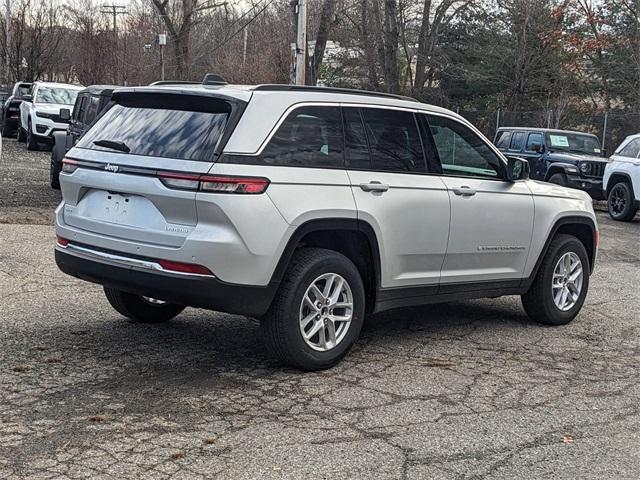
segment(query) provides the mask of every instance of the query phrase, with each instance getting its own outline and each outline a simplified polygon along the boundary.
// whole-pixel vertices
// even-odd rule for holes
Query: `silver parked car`
[[[113,93],[113,104],[66,156],[60,178],[64,200],[56,211],[56,262],[68,274],[103,285],[108,300],[119,313],[141,322],[161,322],[177,315],[188,305],[260,318],[268,349],[285,363],[307,370],[328,368],[340,360],[358,338],[365,314],[400,307],[469,298],[521,295],[525,310],[534,320],[555,325],[568,323],[578,314],[585,300],[597,250],[598,232],[590,197],[584,192],[528,179],[528,162],[504,156],[466,120],[447,110],[398,96],[338,89],[276,85],[244,86],[169,85],[118,89]]]

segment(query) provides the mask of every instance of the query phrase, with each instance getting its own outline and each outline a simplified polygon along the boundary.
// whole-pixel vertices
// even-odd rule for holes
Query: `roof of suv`
[[[548,128],[528,127],[512,127],[502,126],[504,127],[499,127],[497,131],[509,130],[510,131],[532,131],[548,133],[554,132],[557,133],[566,133],[593,136],[597,138],[596,135],[589,133],[571,130],[555,129]]]
[[[118,88],[114,93],[114,99],[120,94],[135,93],[169,93],[191,95],[213,96],[217,97],[224,96],[247,103],[246,108],[225,147],[225,152],[230,153],[255,154],[278,122],[292,107],[307,104],[319,105],[326,104],[340,104],[354,106],[394,107],[429,113],[442,114],[455,118],[472,128],[471,124],[459,115],[443,108],[422,103],[410,98],[375,92],[317,87],[306,87],[286,85],[220,85],[170,84],[162,85]]]

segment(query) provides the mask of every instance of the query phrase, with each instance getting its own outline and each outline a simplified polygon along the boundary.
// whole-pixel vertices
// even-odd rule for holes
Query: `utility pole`
[[[9,92],[10,72],[10,54],[11,24],[11,0],[6,0],[6,7],[5,30],[5,77],[7,89]]]
[[[296,12],[297,16],[296,33],[295,84],[298,85],[305,85],[306,54],[307,50],[307,0],[297,0]]]
[[[243,69],[245,68],[247,51],[248,30],[249,29],[245,25],[244,32],[243,52]]]
[[[101,13],[111,14],[113,17],[114,46],[114,83],[118,85],[118,63],[119,63],[117,54],[118,48],[117,18],[117,15],[122,15],[126,14],[126,7],[122,5],[108,4],[104,4]]]

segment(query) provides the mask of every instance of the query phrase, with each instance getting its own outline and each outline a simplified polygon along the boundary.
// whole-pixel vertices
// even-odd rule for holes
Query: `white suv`
[[[640,207],[640,133],[626,138],[610,158],[605,170],[603,181],[603,187],[608,203],[608,210],[612,219],[622,221],[631,221]]]
[[[596,256],[598,233],[591,200],[586,193],[556,185],[528,180],[528,163],[518,158],[506,158],[468,122],[452,112],[399,96],[338,89],[273,85],[249,86],[176,86],[121,88],[113,93],[113,105],[66,155],[60,180],[64,199],[56,211],[56,263],[68,274],[103,285],[110,304],[125,317],[144,322],[160,322],[178,315],[188,305],[260,318],[268,349],[286,363],[307,370],[327,368],[339,361],[356,341],[366,314],[401,307],[470,298],[521,295],[526,312],[537,321],[555,325],[568,323],[577,315],[585,299]]]
[[[28,150],[37,150],[42,142],[51,145],[54,131],[66,131],[78,92],[85,87],[80,86],[56,83],[42,82],[32,83],[30,94],[23,97],[23,101],[20,105],[20,126],[18,132],[18,141],[26,141]]]

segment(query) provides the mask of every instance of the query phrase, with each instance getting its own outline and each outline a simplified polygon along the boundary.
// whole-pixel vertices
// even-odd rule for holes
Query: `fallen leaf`
[[[573,435],[569,434],[565,434],[563,437],[563,443],[567,444],[574,443],[574,439]]]

